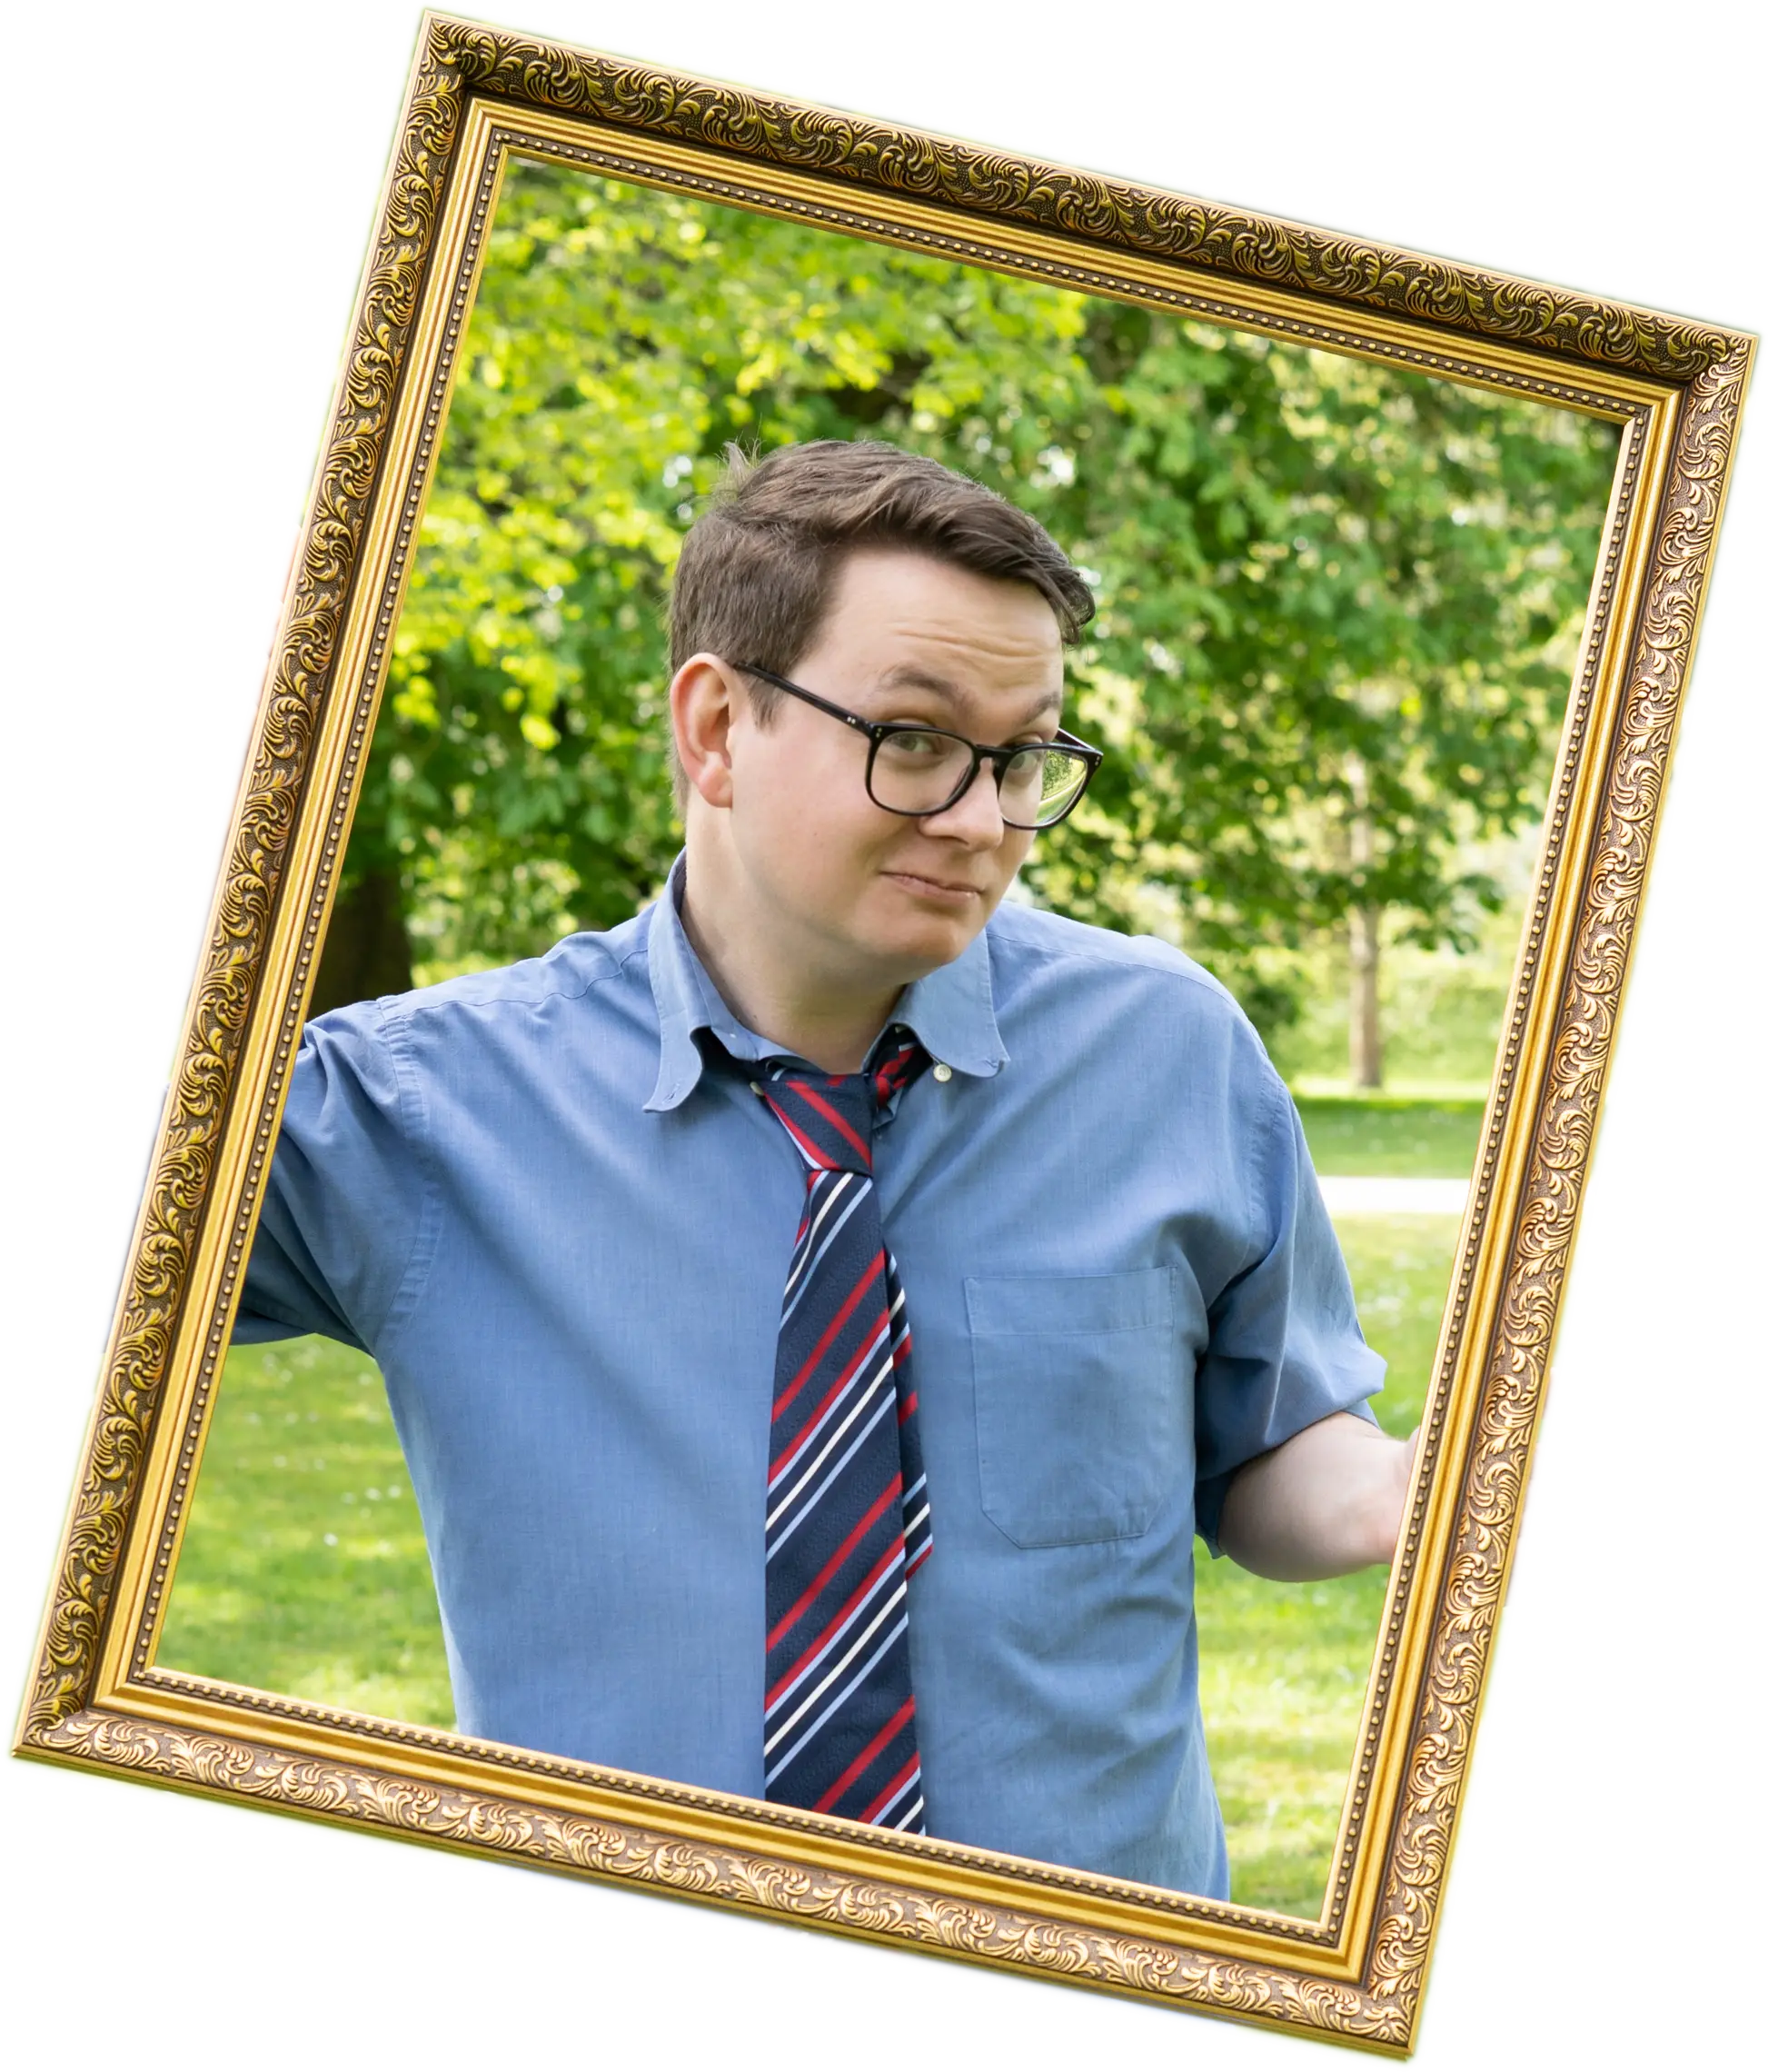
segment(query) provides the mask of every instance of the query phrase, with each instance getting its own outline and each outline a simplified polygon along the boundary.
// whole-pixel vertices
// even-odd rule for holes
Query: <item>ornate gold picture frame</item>
[[[1411,2046],[1656,819],[1754,343],[1736,334],[446,19],[426,20],[264,696],[185,1041],[164,1112],[19,1742],[20,1752],[1404,2054]],[[1604,416],[1621,427],[1621,459],[1439,1355],[1402,1558],[1396,1562],[1327,1902],[1314,1923],[844,1823],[327,1708],[159,1669],[154,1642],[502,167],[521,152],[1214,322],[1311,343]]]

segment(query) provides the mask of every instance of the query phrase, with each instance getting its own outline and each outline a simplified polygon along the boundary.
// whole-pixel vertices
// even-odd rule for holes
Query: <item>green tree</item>
[[[1035,511],[1095,579],[1101,613],[1075,665],[1078,722],[1114,751],[1083,811],[1026,871],[1034,895],[1080,918],[1176,934],[1231,980],[1267,1027],[1286,1011],[1283,955],[1317,931],[1384,911],[1421,940],[1455,939],[1495,892],[1460,857],[1469,836],[1513,825],[1538,805],[1613,454],[1604,428],[1527,404],[644,188],[521,163],[511,167],[469,335],[319,987],[318,1004],[408,983],[412,958],[444,966],[532,951],[568,926],[607,926],[656,890],[679,838],[666,784],[664,599],[680,540],[731,439],[761,449],[808,437],[882,435],[949,461]]]
[[[1466,854],[1470,842],[1514,829],[1540,809],[1614,460],[1613,431],[1586,419],[1375,364],[1099,304],[1089,334],[1088,361],[1099,375],[1098,411],[1058,470],[1063,483],[1042,515],[1101,573],[1100,614],[1081,702],[1119,749],[1075,840],[1033,868],[1050,903],[1118,924],[1153,892],[1177,903],[1189,944],[1207,961],[1227,967],[1266,1021],[1283,1019],[1280,955],[1325,928],[1350,931],[1365,1083],[1380,1077],[1373,1020],[1375,960],[1384,914],[1411,941],[1467,945],[1501,891]]]
[[[680,839],[667,782],[665,595],[681,536],[734,439],[762,449],[809,438],[854,436],[920,409],[949,417],[998,392],[1006,367],[1028,366],[1083,331],[1083,299],[680,197],[519,164],[511,169],[465,349],[319,983],[314,1006],[409,983],[412,954],[442,964],[531,952],[568,925],[608,926],[656,889]]]

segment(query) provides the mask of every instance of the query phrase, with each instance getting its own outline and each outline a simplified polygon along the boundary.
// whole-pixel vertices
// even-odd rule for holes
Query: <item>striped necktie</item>
[[[908,1642],[908,1579],[931,1551],[930,1519],[910,1369],[910,1337],[895,1262],[885,1249],[870,1162],[875,1118],[931,1061],[911,1034],[893,1027],[864,1071],[837,1077],[775,1060],[752,1084],[795,1143],[808,1171],[805,1200],[784,1294],[776,1365],[766,1514],[767,1619],[764,1761],[767,1799],[898,1828],[923,1832],[923,1799]]]

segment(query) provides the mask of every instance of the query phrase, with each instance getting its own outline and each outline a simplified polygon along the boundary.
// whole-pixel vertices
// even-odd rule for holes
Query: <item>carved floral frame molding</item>
[[[16,1748],[21,1752],[1405,2054],[1411,2047],[1672,743],[1720,516],[1754,339],[1692,322],[444,17],[425,16],[341,378],[258,717],[186,1035],[165,1108]],[[1323,1915],[1309,1924],[332,1710],[159,1669],[152,1662],[159,1618],[502,164],[512,150],[647,181],[1234,324],[1535,395],[1619,421],[1622,455],[1525,940],[1445,1322],[1402,1558],[1396,1563],[1332,1885]]]

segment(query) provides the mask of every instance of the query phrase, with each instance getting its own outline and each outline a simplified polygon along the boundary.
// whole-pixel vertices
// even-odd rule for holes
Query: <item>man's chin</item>
[[[868,932],[868,946],[880,966],[904,985],[957,960],[967,950],[983,927],[990,908],[988,902],[973,900],[962,912],[924,911],[892,914],[885,923]]]

